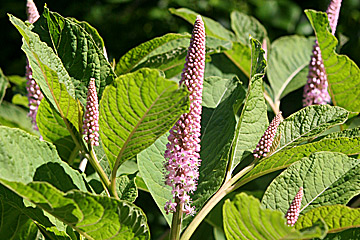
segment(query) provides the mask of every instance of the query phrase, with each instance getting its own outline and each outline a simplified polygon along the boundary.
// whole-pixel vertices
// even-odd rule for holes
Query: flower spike
[[[331,99],[328,91],[328,87],[327,74],[326,74],[320,49],[316,39],[313,49],[311,59],[309,64],[309,68],[308,79],[306,84],[304,88],[303,98],[303,107],[308,106],[316,104],[325,104],[330,103]],[[337,24],[340,10],[342,0],[332,0],[326,12],[328,14],[328,18],[331,29],[334,36]]]
[[[27,60],[25,75],[25,77],[27,81],[26,88],[28,93],[27,94],[28,99],[29,103],[29,111],[28,115],[31,119],[33,126],[34,130],[38,130],[38,127],[36,121],[36,117],[38,109],[38,108],[43,97],[39,87],[34,79],[33,80],[32,74],[32,70],[30,66],[28,61]],[[32,0],[28,0],[27,3],[26,8],[27,12],[28,20],[30,23],[34,23],[40,16],[38,12],[35,4]]]
[[[277,130],[278,127],[282,120],[282,116],[280,111],[272,121],[261,138],[253,152],[254,157],[259,159],[262,157],[266,157],[269,152],[275,137]]]
[[[99,144],[99,127],[98,123],[99,115],[98,104],[98,100],[95,83],[95,79],[91,77],[90,81],[87,96],[87,100],[85,116],[83,127],[83,132],[84,138],[86,142],[91,144],[92,145],[98,146]]]
[[[166,171],[165,184],[172,187],[173,199],[168,201],[164,207],[166,212],[174,213],[179,202],[183,206],[182,211],[187,214],[193,215],[195,212],[195,208],[190,206],[191,200],[189,194],[194,192],[197,187],[197,181],[199,176],[198,169],[201,163],[200,156],[200,125],[203,82],[205,63],[205,28],[201,16],[197,16],[191,38],[180,84],[184,84],[190,92],[190,108],[189,113],[184,113],[171,129],[168,139],[167,149],[164,154],[166,161],[164,165]]]
[[[296,222],[299,216],[303,194],[303,189],[301,186],[298,192],[292,202],[285,216],[285,217],[287,220],[287,224],[291,226],[293,226]]]

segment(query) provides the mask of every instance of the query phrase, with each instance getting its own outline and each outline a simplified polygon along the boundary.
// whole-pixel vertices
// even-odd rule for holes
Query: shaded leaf
[[[134,174],[130,175],[123,175],[117,178],[116,179],[117,192],[120,199],[121,200],[125,200],[130,202],[134,202],[138,195],[138,193],[137,188],[135,182],[136,175]]]
[[[347,204],[350,199],[360,193],[360,178],[359,174],[360,168],[360,161],[349,157],[342,153],[330,152],[317,152],[312,154],[308,157],[304,157],[301,161],[295,163],[284,171],[270,184],[265,193],[262,200],[262,205],[270,209],[277,209],[285,214],[289,207],[292,200],[300,187],[303,187],[304,191],[300,212],[304,213],[314,208],[325,205],[343,204]]]
[[[9,83],[6,77],[3,73],[1,69],[0,70],[0,104],[1,104],[3,99],[5,95],[6,89],[8,87]]]
[[[250,47],[245,44],[238,42],[233,42],[233,47],[232,49],[225,52],[225,54],[242,72],[248,77],[250,76],[251,66],[251,51]]]
[[[152,144],[159,137],[166,132],[189,107],[188,103],[187,92],[184,88],[179,88],[177,83],[167,80],[161,76],[157,70],[145,69],[140,69],[139,71],[120,76],[110,85],[106,88],[103,98],[100,102],[100,134],[104,148],[106,154],[111,167],[114,167],[115,161],[119,165],[127,160],[132,158],[137,154]]]
[[[360,112],[360,100],[358,96],[360,95],[360,71],[357,65],[345,55],[338,55],[335,51],[338,42],[336,38],[331,34],[331,30],[328,22],[328,18],[326,14],[321,12],[317,12],[313,10],[306,10],[305,12],[313,28],[314,28],[321,52],[328,82],[328,88],[332,101],[335,106],[339,106],[353,112]]]
[[[234,239],[261,239],[268,240],[272,239],[276,240],[283,239],[298,239],[319,237],[323,237],[326,233],[326,227],[323,223],[319,222],[302,232],[297,230],[293,227],[287,226],[284,214],[278,211],[267,209],[263,209],[260,205],[259,200],[251,196],[249,196],[244,193],[239,193],[233,201],[226,200],[223,206],[224,228],[227,239],[231,240]]]

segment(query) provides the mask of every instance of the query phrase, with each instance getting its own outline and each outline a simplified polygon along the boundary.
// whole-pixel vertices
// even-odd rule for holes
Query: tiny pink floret
[[[275,136],[277,131],[277,129],[282,120],[282,116],[280,111],[272,121],[261,138],[253,152],[254,157],[259,159],[267,156],[267,153],[269,153]]]
[[[91,77],[88,89],[85,116],[83,127],[83,130],[84,140],[94,146],[98,146],[99,144],[99,126],[98,122],[99,116],[98,104],[98,100],[95,83],[95,79]]]
[[[300,211],[302,198],[303,198],[303,189],[301,186],[298,192],[292,202],[285,216],[285,217],[287,220],[287,224],[291,226],[293,226],[296,222],[298,219]]]
[[[175,213],[177,205],[176,198],[183,207],[182,211],[186,214],[191,215],[195,214],[195,208],[191,206],[191,200],[189,194],[196,191],[199,174],[199,167],[201,162],[200,155],[200,124],[202,108],[201,106],[202,100],[202,94],[205,63],[205,28],[201,17],[197,16],[192,34],[180,84],[184,84],[188,89],[190,93],[190,106],[189,113],[183,114],[170,131],[170,134],[168,138],[169,142],[166,147],[165,156],[166,161],[164,165],[166,171],[165,180],[165,184],[172,187],[173,198],[167,202],[164,208],[167,213]]]

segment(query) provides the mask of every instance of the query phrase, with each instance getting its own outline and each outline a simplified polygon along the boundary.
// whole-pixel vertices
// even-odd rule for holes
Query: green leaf
[[[125,200],[129,202],[134,202],[138,195],[137,187],[136,186],[135,181],[136,175],[134,174],[130,175],[123,175],[117,178],[116,179],[116,186],[118,187],[117,192],[120,199],[121,200]]]
[[[28,97],[20,94],[15,94],[12,99],[11,102],[12,103],[16,105],[19,105],[24,107],[28,109],[29,107],[29,102]]]
[[[360,228],[350,228],[352,229],[348,229],[341,232],[334,233],[330,233],[323,239],[326,240],[358,240],[358,236],[360,236]]]
[[[50,183],[57,188],[63,191],[68,191],[72,189],[79,189],[85,191],[87,191],[82,175],[65,163],[60,159],[54,146],[48,142],[40,141],[38,137],[32,136],[19,129],[14,129],[6,127],[0,127],[0,178],[11,181],[15,181],[27,184],[32,181],[45,181]]]
[[[66,124],[72,123],[77,129],[79,125],[79,116],[81,112],[75,99],[75,86],[68,73],[64,67],[60,59],[54,52],[53,50],[40,40],[38,35],[30,31],[30,29],[19,19],[9,14],[10,21],[17,29],[23,37],[23,42],[22,49],[26,54],[33,72],[33,78],[35,79],[45,96],[59,113],[64,120]]]
[[[45,6],[42,16],[35,22],[33,31],[39,35],[40,39],[53,49],[55,54],[58,56],[66,70],[71,77],[70,81],[74,89],[75,96],[85,107],[89,81],[91,77],[95,79],[99,99],[101,99],[102,94],[106,85],[110,84],[114,80],[115,76],[110,64],[104,55],[103,47],[98,47],[102,40],[96,30],[88,24],[84,22],[80,22],[72,18],[68,19],[63,17],[57,13],[49,11]]]
[[[274,100],[277,102],[289,93],[305,85],[306,81],[307,81],[308,67],[313,46],[315,44],[315,40],[313,37],[307,38],[300,36],[295,35],[291,36],[287,36],[279,38],[272,43],[270,53],[269,51],[268,72],[268,78],[275,95]]]
[[[283,239],[299,239],[319,237],[323,237],[326,233],[326,226],[322,222],[313,225],[312,227],[301,232],[292,227],[288,226],[284,217],[284,214],[278,211],[267,209],[263,209],[260,205],[259,200],[251,196],[247,196],[244,192],[237,195],[233,201],[226,200],[223,206],[224,228],[227,239],[231,240],[244,239],[261,239],[268,240],[272,239],[276,240]]]
[[[281,132],[281,137],[279,146],[277,151],[279,151],[283,148],[293,146],[306,141],[317,136],[329,128],[343,123],[346,121],[349,114],[349,112],[343,108],[326,105],[314,105],[302,109],[287,118],[280,124],[278,128],[278,132]]]
[[[347,129],[343,131],[331,133],[325,136],[323,137],[327,139],[329,138],[346,137],[356,137],[360,136],[360,127],[352,129]]]
[[[360,100],[358,96],[360,95],[360,71],[357,65],[345,55],[338,55],[335,51],[338,41],[331,33],[327,15],[321,12],[317,12],[313,10],[306,10],[305,12],[313,28],[314,28],[321,52],[327,76],[329,93],[331,97],[332,101],[335,106],[339,106],[353,112],[360,112]]]
[[[184,65],[184,60],[182,59],[186,56],[186,51],[189,45],[190,35],[188,34],[178,34],[170,33],[163,36],[155,38],[140,45],[132,49],[120,58],[119,62],[116,65],[115,72],[119,77],[119,75],[128,73],[138,68],[137,66],[141,65],[146,66],[145,64],[149,62],[154,65],[154,67],[161,67],[162,70],[168,69],[170,65],[174,68],[174,65]],[[166,62],[166,67],[160,66]],[[158,61],[155,66],[154,62],[154,61]],[[148,63],[147,67],[149,67]]]
[[[74,141],[63,120],[59,114],[49,102],[44,98],[39,106],[36,119],[39,130],[43,139],[52,142],[56,147],[58,153],[63,161],[70,163],[78,156],[79,148]],[[71,124],[72,132],[76,132],[75,128]],[[78,140],[82,136],[77,136]]]
[[[304,157],[308,157],[312,153],[322,151],[341,152],[345,154],[350,155],[360,154],[360,137],[354,138],[343,138],[325,139],[312,143],[302,145],[280,151],[269,157],[265,158],[257,165],[246,175],[240,181],[244,184],[252,180],[260,177],[267,174],[286,168],[292,164],[300,160]]]
[[[262,43],[265,38],[266,40],[267,36],[267,32],[263,25],[255,18],[235,10],[231,14],[230,19],[231,17],[231,27],[232,29],[235,33],[240,42],[246,45],[250,46],[249,41],[249,36],[250,36],[255,39]]]
[[[166,202],[172,198],[171,187],[166,185],[164,179],[164,164],[165,160],[164,155],[166,149],[166,145],[168,142],[167,138],[168,134],[165,134],[155,141],[151,146],[147,148],[143,151],[138,154],[138,165],[140,173],[146,185],[149,190],[152,197],[163,215],[169,226],[171,225],[172,214],[166,214],[164,208]]]
[[[120,201],[109,197],[97,196],[75,190],[65,193],[58,190],[51,185],[45,182],[32,182],[26,185],[22,183],[8,181],[0,179],[1,183],[16,193],[52,215],[68,225],[77,231],[82,235],[88,239],[98,240],[111,238],[124,240],[127,239],[150,239],[149,231],[144,213],[136,206],[126,201]]]
[[[252,58],[251,79],[249,85],[249,90],[248,90],[244,105],[242,109],[239,121],[236,128],[236,135],[234,139],[234,144],[232,156],[232,163],[231,168],[232,170],[239,164],[241,160],[252,152],[266,129],[268,124],[267,113],[267,106],[263,94],[263,81],[262,79],[265,73],[266,61],[264,58],[264,52],[261,48],[261,44],[255,39],[251,39],[252,51]]]
[[[322,206],[311,210],[304,214],[305,215],[300,216],[295,225],[296,229],[300,229],[305,228],[310,226],[319,219],[321,219],[325,222],[328,227],[329,233],[334,233],[342,231],[346,229],[353,228],[360,228],[360,209],[356,209],[341,205],[332,205],[330,206]]]
[[[6,90],[7,86],[8,88],[9,82],[6,77],[3,73],[0,67],[0,104],[1,104],[3,99],[5,95]]]
[[[19,128],[32,134],[37,135],[38,135],[38,132],[33,129],[33,126],[31,120],[27,115],[28,115],[28,111],[22,108],[7,102],[5,101],[0,104],[0,125],[2,126],[6,126],[14,128]]]
[[[238,42],[233,42],[233,47],[232,49],[225,52],[225,54],[242,72],[248,77],[250,76],[251,64],[251,50],[249,46],[245,44]]]
[[[230,31],[225,28],[219,23],[209,18],[202,16],[202,18],[204,22],[206,35],[212,37],[214,37],[225,40],[236,41],[236,38],[234,34]],[[169,9],[170,13],[171,13],[180,17],[192,24],[195,22],[197,15],[201,15],[200,14],[185,8],[173,9],[175,8],[171,8]]]
[[[93,39],[95,43],[98,48],[104,50],[105,47],[104,42],[102,38],[96,29],[87,22],[85,21],[80,21],[74,18],[66,18],[74,22],[83,28]]]
[[[189,109],[187,94],[186,88],[179,88],[177,83],[166,79],[161,76],[159,71],[148,69],[140,69],[139,71],[120,76],[110,85],[105,89],[103,98],[100,102],[100,134],[104,148],[106,154],[111,167],[118,167],[122,163],[131,158],[152,144],[159,137],[172,127],[180,116]]]
[[[275,209],[279,210],[285,214],[289,207],[295,195],[298,191],[300,187],[303,187],[304,193],[300,212],[306,212],[314,208],[325,205],[342,204],[347,204],[350,199],[360,193],[360,178],[359,174],[360,168],[360,161],[349,157],[342,153],[330,152],[317,152],[312,154],[308,157],[304,157],[301,161],[296,162],[284,171],[270,184],[265,193],[262,200],[262,205],[270,209]]]

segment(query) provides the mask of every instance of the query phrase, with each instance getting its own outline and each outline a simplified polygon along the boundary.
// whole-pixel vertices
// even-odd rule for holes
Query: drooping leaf
[[[3,73],[1,69],[0,70],[0,103],[1,105],[4,95],[5,97],[6,88],[7,88],[9,83],[6,77]]]
[[[202,16],[202,18],[204,22],[206,35],[209,36],[232,41],[236,41],[236,38],[234,34],[230,31],[225,28],[219,23],[209,18]],[[175,9],[170,7],[169,12],[180,17],[192,24],[195,22],[196,18],[199,14],[191,10],[184,8]]]
[[[78,154],[79,148],[74,141],[63,120],[59,114],[49,102],[45,99],[43,99],[40,104],[38,110],[36,119],[39,130],[43,139],[52,142],[56,147],[58,153],[63,160],[63,161],[71,163]],[[73,133],[77,133],[74,127],[70,124]],[[78,139],[82,137],[77,136]]]
[[[252,51],[252,61],[251,78],[245,102],[241,112],[240,118],[236,128],[236,134],[234,140],[231,169],[234,169],[241,160],[253,151],[264,132],[268,124],[267,113],[267,106],[263,95],[262,80],[265,73],[266,61],[264,58],[264,52],[261,48],[261,44],[257,40],[251,39]]]
[[[353,138],[349,138],[341,137],[340,138],[328,139],[323,139],[323,140],[298,146],[287,150],[283,150],[276,153],[269,157],[265,158],[257,165],[246,175],[240,180],[244,184],[252,180],[267,174],[286,168],[292,164],[300,160],[304,157],[308,157],[312,153],[322,151],[340,152],[345,154],[350,155],[360,154],[360,137]]]
[[[279,125],[278,132],[281,132],[281,138],[278,150],[279,152],[282,148],[293,146],[306,141],[317,136],[324,131],[330,127],[344,123],[347,119],[349,112],[343,108],[326,105],[314,105],[302,109],[288,117]]]
[[[111,238],[120,240],[131,239],[150,239],[150,235],[145,216],[141,209],[126,201],[120,201],[113,198],[93,195],[75,190],[65,193],[58,190],[51,185],[45,182],[33,182],[26,184],[0,179],[0,183],[55,217],[68,225],[77,231],[82,235],[88,239],[98,240]]]
[[[189,107],[188,103],[187,92],[184,88],[179,88],[177,83],[163,78],[157,70],[145,69],[141,69],[136,72],[120,76],[110,85],[106,88],[103,98],[100,102],[100,134],[104,148],[106,154],[111,167],[114,167],[115,161],[119,165],[127,160],[132,158],[137,154],[150,145],[159,137],[167,131],[177,121],[181,114],[187,111]]]
[[[31,120],[27,115],[28,111],[20,107],[5,101],[0,104],[0,125],[2,126],[6,126],[15,128],[19,128],[32,134],[37,135],[38,135],[37,131],[34,130],[33,127]]]
[[[334,233],[342,231],[346,229],[353,228],[360,228],[360,209],[356,209],[341,205],[332,205],[330,206],[324,206],[318,207],[307,212],[303,215],[299,217],[295,225],[295,229],[300,229],[305,228],[310,226],[319,219],[322,219],[326,224],[330,233]]]
[[[105,86],[111,83],[115,77],[115,75],[103,52],[103,47],[98,46],[101,38],[89,24],[72,19],[65,18],[57,13],[49,11],[45,6],[42,16],[35,22],[33,31],[39,34],[40,39],[53,49],[71,78],[70,81],[73,86],[75,95],[85,107],[86,103],[87,91],[90,78],[95,78],[99,100],[101,98]]]
[[[55,54],[53,50],[40,40],[38,35],[30,31],[30,28],[25,25],[21,20],[9,14],[10,21],[17,29],[23,37],[23,42],[22,49],[26,54],[33,72],[33,78],[35,79],[45,96],[53,106],[60,114],[66,124],[71,123],[78,129],[79,124],[79,116],[81,112],[75,99],[75,85],[62,63],[60,58]]]
[[[288,226],[284,217],[284,214],[276,210],[264,209],[261,206],[259,200],[251,196],[249,196],[244,193],[239,193],[233,201],[226,200],[223,206],[224,228],[227,239],[231,240],[246,239],[261,239],[268,240],[272,239],[276,240],[283,239],[299,239],[319,237],[323,237],[326,233],[326,226],[321,222],[316,223],[309,228],[302,232],[297,230],[293,227]]]
[[[305,12],[315,32],[321,52],[328,82],[328,88],[332,101],[335,106],[339,106],[353,112],[360,112],[360,100],[358,96],[360,95],[360,70],[354,62],[345,55],[338,55],[335,51],[338,42],[335,36],[332,35],[327,16],[325,13],[319,12],[312,10],[306,10]]]
[[[308,73],[308,67],[312,50],[315,40],[313,37],[307,38],[300,36],[295,35],[291,36],[285,36],[274,41],[271,46],[271,50],[269,51],[268,72],[268,78],[275,96],[274,97],[274,102],[280,102],[280,99],[289,93],[305,85]]]
[[[147,148],[143,151],[138,154],[138,165],[140,173],[146,185],[149,190],[152,197],[163,215],[169,226],[171,225],[172,214],[166,214],[164,208],[166,202],[172,198],[171,187],[166,185],[164,179],[164,160],[165,162],[164,154],[166,149],[166,145],[168,142],[167,138],[168,134],[165,134],[155,141],[151,146]]]
[[[270,184],[265,193],[262,200],[262,205],[267,208],[272,209],[277,209],[285,214],[289,207],[295,195],[301,186],[304,190],[304,194],[300,211],[304,213],[314,208],[325,205],[346,204],[353,197],[360,193],[360,179],[359,175],[360,167],[360,160],[351,158],[342,153],[330,152],[315,152],[292,165],[284,171]]]
[[[260,43],[264,42],[262,41],[267,38],[267,32],[263,25],[255,18],[235,10],[235,11],[232,12],[230,16],[231,20],[231,27],[232,29],[235,33],[240,42],[250,47],[249,37],[251,36],[252,38],[257,39]]]
[[[79,189],[83,191],[88,191],[80,173],[74,170],[60,159],[54,146],[47,142],[38,140],[39,138],[26,133],[22,130],[5,127],[0,127],[0,178],[11,181],[15,181],[27,184],[32,181],[44,181],[48,182],[57,188],[63,191],[68,191],[72,189]]]

